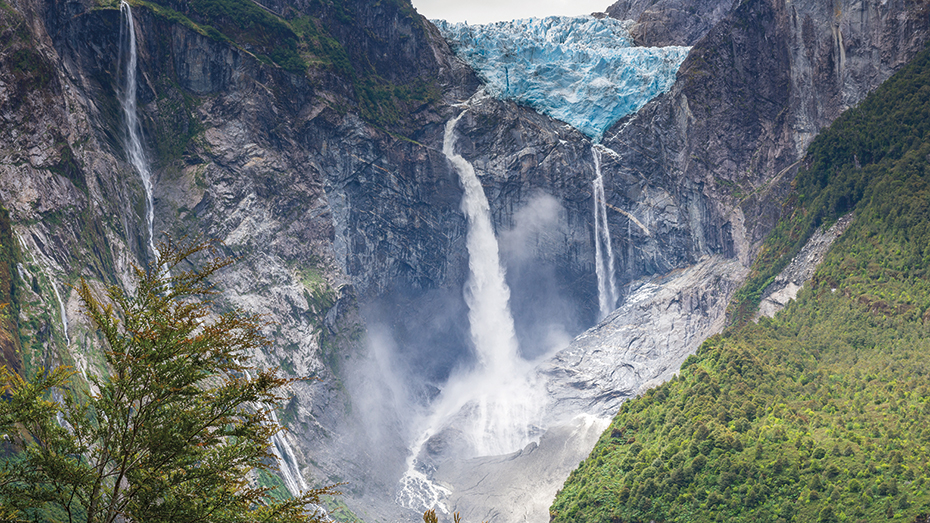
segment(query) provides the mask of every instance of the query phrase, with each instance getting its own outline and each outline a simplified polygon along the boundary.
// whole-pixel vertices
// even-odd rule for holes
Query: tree
[[[88,376],[92,392],[81,394],[75,387],[67,388],[68,370],[43,371],[30,383],[6,371],[1,376],[8,401],[0,402],[0,429],[24,451],[5,461],[0,473],[0,501],[9,513],[32,518],[41,513],[67,522],[274,522],[321,521],[324,516],[316,510],[322,495],[337,494],[332,487],[311,490],[298,499],[278,501],[271,497],[268,488],[257,486],[255,472],[269,469],[274,460],[269,450],[269,439],[282,428],[272,422],[269,406],[283,401],[282,388],[289,382],[269,370],[255,369],[248,364],[249,353],[270,343],[262,334],[263,320],[239,309],[217,315],[209,299],[215,292],[207,279],[232,261],[217,257],[210,243],[179,245],[170,241],[161,245],[159,258],[147,271],[134,267],[137,286],[131,294],[114,285],[107,289],[105,299],[98,298],[89,284],[82,280],[78,290],[90,320],[105,347],[106,373]],[[185,268],[191,256],[211,254],[202,270]]]

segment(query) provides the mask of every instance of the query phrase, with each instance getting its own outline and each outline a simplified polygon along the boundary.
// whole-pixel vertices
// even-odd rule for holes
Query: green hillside
[[[551,508],[555,522],[712,521],[911,521],[930,512],[930,228],[930,56],[926,51],[828,129],[810,146],[805,169],[797,177],[788,215],[768,240],[745,288],[738,292],[730,311],[738,326],[708,341],[686,361],[678,378],[624,405],[589,457],[573,472]],[[835,244],[812,281],[776,319],[748,322],[764,289],[818,227],[827,227],[848,211],[856,214],[851,226]]]

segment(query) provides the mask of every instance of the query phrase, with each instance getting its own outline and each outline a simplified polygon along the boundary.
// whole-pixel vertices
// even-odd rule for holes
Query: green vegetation
[[[323,269],[319,261],[313,260],[309,264],[301,266],[296,270],[298,277],[304,288],[305,298],[311,308],[314,317],[319,318],[321,324],[323,317],[329,309],[335,305],[337,294],[329,285],[323,276]]]
[[[740,322],[724,334],[708,340],[683,366],[679,377],[624,405],[589,457],[573,472],[551,509],[555,522],[726,521],[866,522],[899,518],[907,522],[930,511],[930,185],[930,54],[925,50],[913,62],[821,135],[810,148],[805,169],[798,174],[790,213],[768,240],[747,287],[739,293],[732,311]],[[763,289],[814,231],[852,210],[856,216],[847,232],[835,243],[809,285],[774,319],[748,323]]]
[[[817,228],[831,224],[842,215],[856,208],[865,196],[866,189],[908,154],[914,154],[927,143],[930,130],[930,55],[925,49],[909,65],[890,79],[856,108],[846,112],[816,138],[809,148],[805,165],[794,182],[795,189],[786,206],[789,211],[770,236],[754,265],[750,279],[738,293],[730,309],[730,314],[739,324],[751,318],[758,306],[762,292],[799,251]]]
[[[5,401],[0,402],[0,429],[6,449],[0,465],[0,519],[7,521],[64,521],[105,522],[124,521],[300,522],[321,521],[312,507],[334,492],[330,487],[310,490],[298,499],[281,499],[272,486],[253,486],[251,478],[268,483],[267,473],[273,460],[268,439],[281,428],[272,421],[267,406],[282,401],[281,390],[288,382],[271,371],[249,367],[249,353],[266,345],[261,319],[238,310],[216,315],[203,300],[215,293],[206,278],[231,262],[216,258],[200,270],[183,270],[188,258],[209,248],[208,243],[180,246],[170,243],[159,246],[161,257],[146,270],[135,269],[137,284],[132,295],[115,286],[108,288],[104,304],[85,281],[78,288],[89,318],[101,337],[108,373],[90,376],[93,393],[76,392],[68,383],[73,372],[63,367],[39,373],[28,381],[0,366],[0,385]]]
[[[159,15],[191,28],[204,35],[217,40],[229,42],[254,55],[263,62],[275,64],[290,72],[301,74],[306,73],[307,65],[298,52],[298,37],[287,22],[250,0],[151,0],[138,2]]]

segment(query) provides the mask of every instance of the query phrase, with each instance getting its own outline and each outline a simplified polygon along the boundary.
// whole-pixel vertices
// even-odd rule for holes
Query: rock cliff
[[[630,30],[637,44],[645,46],[693,45],[705,35],[709,30],[726,16],[739,3],[732,0],[697,2],[685,0],[619,0],[605,10],[609,16],[622,20],[633,20],[637,23]]]

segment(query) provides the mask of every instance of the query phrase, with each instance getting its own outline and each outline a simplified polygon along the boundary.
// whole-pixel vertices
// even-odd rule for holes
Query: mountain
[[[789,212],[771,235],[753,267],[754,276],[808,255],[796,247],[818,230],[842,223],[845,228],[799,294],[777,316],[735,327],[706,341],[696,355],[687,358],[678,377],[625,404],[586,461],[572,474],[552,508],[555,521],[874,521],[893,518],[920,522],[930,510],[930,470],[924,448],[930,436],[930,403],[923,377],[928,365],[926,338],[929,302],[925,277],[930,261],[926,255],[930,166],[927,118],[930,107],[930,52],[926,50],[856,107],[845,113],[812,143],[788,201]]]
[[[483,77],[457,57],[438,29],[403,0],[250,0],[132,1],[130,13],[111,0],[23,0],[0,8],[0,137],[0,204],[0,302],[10,304],[0,329],[4,363],[29,375],[40,365],[70,364],[85,372],[106,372],[72,286],[83,276],[94,286],[131,284],[130,267],[150,260],[161,232],[222,240],[224,252],[240,259],[216,277],[220,304],[266,315],[274,344],[254,362],[306,380],[294,384],[292,399],[278,411],[293,460],[311,484],[346,480],[344,501],[368,521],[410,521],[423,509],[395,504],[400,479],[418,455],[428,480],[448,477],[446,503],[475,520],[506,503],[474,486],[485,474],[500,479],[497,495],[510,496],[530,469],[539,480],[526,496],[530,514],[544,513],[555,491],[621,402],[675,373],[684,358],[724,325],[729,298],[751,273],[749,267],[780,218],[803,152],[816,133],[910,60],[927,41],[927,2],[783,2],[618,4],[608,11],[635,22],[627,25],[634,43],[693,46],[671,87],[606,129],[597,148],[585,133],[517,102],[478,94]],[[447,123],[457,117],[454,152],[472,166],[483,190],[507,277],[510,310],[526,377],[546,389],[547,411],[531,428],[533,444],[505,459],[461,453],[454,427],[426,438],[424,454],[410,456],[424,423],[453,381],[483,365],[471,335],[466,284],[472,272],[459,173],[444,150]],[[137,115],[146,176],[132,157],[128,111]],[[612,278],[620,295],[601,325],[600,286]],[[135,51],[137,84],[130,93],[127,66]],[[609,246],[614,271],[597,271]],[[567,425],[577,413],[589,416],[579,426]],[[649,40],[662,32],[688,37]],[[135,30],[136,47],[129,46],[129,22]],[[521,518],[501,508],[499,520]],[[661,32],[649,17],[663,19]],[[700,18],[678,16],[693,9]]]

